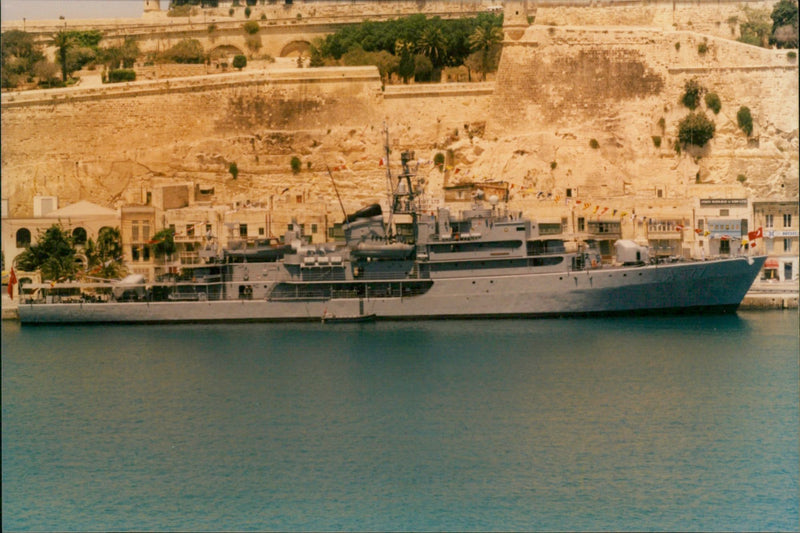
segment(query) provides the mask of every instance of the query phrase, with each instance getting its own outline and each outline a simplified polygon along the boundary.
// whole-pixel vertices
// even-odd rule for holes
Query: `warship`
[[[497,197],[484,198],[478,193],[472,206],[456,215],[444,206],[432,209],[423,202],[424,190],[411,167],[413,152],[401,153],[402,171],[394,177],[388,167],[389,154],[387,133],[388,210],[376,203],[343,217],[344,242],[311,244],[298,225],[291,226],[281,241],[263,241],[253,250],[226,250],[205,264],[184,268],[182,277],[149,282],[137,274],[113,283],[50,283],[26,286],[17,311],[23,324],[261,321],[315,321],[327,323],[385,320],[548,317],[717,312],[735,312],[767,258],[746,256],[701,260],[683,259],[665,262],[651,258],[647,247],[628,240],[616,241],[614,261],[604,265],[598,252],[589,245],[556,238],[536,222],[504,207]]]

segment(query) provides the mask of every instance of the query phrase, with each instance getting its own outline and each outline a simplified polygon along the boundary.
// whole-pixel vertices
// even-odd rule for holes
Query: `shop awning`
[[[777,269],[779,266],[778,261],[775,259],[769,259],[764,263],[764,268],[769,269]]]

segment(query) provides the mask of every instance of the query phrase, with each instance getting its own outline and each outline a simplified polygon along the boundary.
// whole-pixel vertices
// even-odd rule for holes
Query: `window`
[[[539,223],[539,235],[549,235],[560,234],[562,231],[562,227],[560,223]]]
[[[314,234],[318,233],[318,225],[316,224],[312,224],[311,227],[311,233]]]
[[[790,228],[792,225],[792,215],[790,214],[784,214],[783,217],[783,224],[784,228]]]
[[[133,242],[137,242],[140,240],[139,237],[139,222],[137,221],[132,221],[131,232],[131,241]]]
[[[658,198],[662,198],[665,196],[664,191],[664,189],[659,187],[660,188],[656,188],[656,197]]]
[[[566,191],[566,197],[569,198],[573,197],[573,189],[571,188],[567,188]]]
[[[149,221],[142,221],[142,240],[145,241],[149,241],[150,239],[150,228]]]
[[[189,238],[190,237],[194,236],[195,232],[194,233],[195,228],[194,225],[186,225],[186,234]]]
[[[596,222],[589,222],[589,232],[599,234],[616,233],[620,233],[620,223],[616,222]]]
[[[792,243],[791,239],[787,238],[786,238],[784,239],[783,240],[783,251],[786,252],[791,252],[792,250]]]
[[[16,233],[16,248],[23,248],[31,244],[31,235],[30,230],[25,228],[20,228]]]
[[[768,228],[773,228],[774,226],[774,215],[772,214],[766,214],[765,217],[765,226]]]
[[[247,224],[240,224],[239,227],[239,236],[242,237],[247,237],[248,233],[248,229]]]
[[[722,254],[730,254],[730,241],[728,240],[721,240],[720,242],[720,246],[719,253]]]
[[[87,239],[87,234],[85,229],[81,227],[76,227],[72,233],[73,243],[77,245],[81,245],[86,243]]]
[[[208,223],[206,223],[205,226],[205,230],[207,234],[211,234],[212,230],[212,224]]]
[[[258,231],[259,236],[264,236],[265,234],[265,229],[264,227],[260,227],[259,226]]]
[[[585,221],[584,217],[579,217],[577,221],[578,225],[578,229],[577,231],[581,232],[585,231]]]
[[[176,228],[175,224],[169,224],[168,228],[169,228],[170,231],[174,236],[176,232]]]

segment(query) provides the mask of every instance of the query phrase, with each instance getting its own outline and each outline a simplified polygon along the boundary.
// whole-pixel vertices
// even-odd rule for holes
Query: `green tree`
[[[206,56],[202,44],[196,39],[183,39],[177,43],[164,53],[164,57],[176,63],[191,64],[200,64],[205,62]]]
[[[447,44],[441,27],[437,25],[432,25],[426,27],[422,32],[417,42],[417,51],[426,56],[431,62],[433,67],[439,68],[445,64]]]
[[[402,78],[404,83],[407,83],[410,78],[414,75],[415,69],[415,64],[413,54],[413,46],[410,42],[402,40],[398,40],[395,47],[395,55],[399,56],[400,58],[397,70],[398,75]]]
[[[416,54],[414,57],[414,77],[415,81],[420,82],[439,81],[433,79],[434,71],[434,66],[431,60],[426,55],[420,54]]]
[[[737,113],[737,123],[739,127],[748,137],[752,135],[753,127],[753,121],[751,113],[749,108],[745,106],[741,106]]]
[[[68,52],[74,45],[73,40],[69,32],[65,30],[60,30],[53,37],[52,43],[57,49],[57,54],[59,62],[61,66],[62,80],[66,83],[69,72],[68,71]]]
[[[238,68],[236,69],[241,70],[247,65],[247,60],[246,56],[239,54],[234,57],[232,63],[234,68]]]
[[[745,16],[744,20],[740,23],[740,34],[739,41],[756,46],[767,47],[769,42],[772,28],[769,13],[766,9],[752,9],[746,6],[742,9]]]
[[[262,43],[261,36],[257,34],[247,35],[245,39],[245,43],[248,49],[252,51],[253,53],[257,53],[262,47]]]
[[[28,245],[16,260],[18,266],[21,270],[32,271],[39,270],[45,280],[57,281],[73,278],[77,270],[75,259],[76,252],[69,232],[62,229],[61,225],[55,224],[43,232],[39,232],[36,244]]]
[[[706,117],[705,113],[701,112],[691,113],[684,118],[679,124],[678,140],[684,145],[692,145],[703,148],[709,140],[713,138],[715,131],[715,124]]]
[[[491,67],[489,60],[492,49],[499,45],[503,37],[502,30],[494,26],[478,26],[470,36],[469,41],[471,51],[480,53],[481,61],[481,66],[480,70],[484,80]]]
[[[137,42],[131,38],[126,38],[121,46],[108,47],[99,50],[98,59],[110,69],[125,68],[132,68],[140,55],[140,50]]]
[[[2,63],[0,70],[3,88],[11,88],[15,87],[28,76],[35,75],[34,68],[37,64],[45,60],[44,54],[35,43],[33,35],[19,30],[10,30],[0,34],[0,51],[2,55]]]
[[[88,260],[89,273],[94,276],[110,279],[121,277],[125,270],[123,262],[123,251],[121,239],[121,233],[119,228],[104,227],[99,230],[97,241],[88,240],[84,251]]]
[[[770,42],[775,44],[780,48],[797,48],[798,44],[798,4],[797,0],[780,0],[774,7],[771,16],[773,22]]]
[[[176,252],[176,246],[174,240],[174,234],[172,230],[168,228],[165,228],[154,234],[152,241],[153,241],[152,249],[155,257],[162,259],[166,257],[170,257]]]

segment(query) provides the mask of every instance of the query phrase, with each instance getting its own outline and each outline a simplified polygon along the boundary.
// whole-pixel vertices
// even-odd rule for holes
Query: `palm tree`
[[[486,27],[488,26],[478,26],[469,38],[470,48],[473,52],[482,51],[482,60],[481,65],[484,81],[489,68],[489,55],[492,48],[502,41],[503,37],[502,29],[496,26]]]
[[[91,275],[103,278],[119,278],[125,269],[122,263],[122,259],[123,253],[121,241],[121,234],[119,228],[102,227],[99,232],[96,244],[90,238],[86,246],[85,251],[88,261],[89,272]]]
[[[69,49],[72,47],[73,43],[72,37],[68,31],[64,30],[59,30],[54,37],[52,43],[58,50],[58,56],[61,64],[62,80],[66,84],[68,74],[67,57]]]
[[[439,67],[446,56],[447,43],[441,28],[434,26],[428,26],[423,31],[418,41],[417,46],[418,51],[427,56],[435,66]]]

